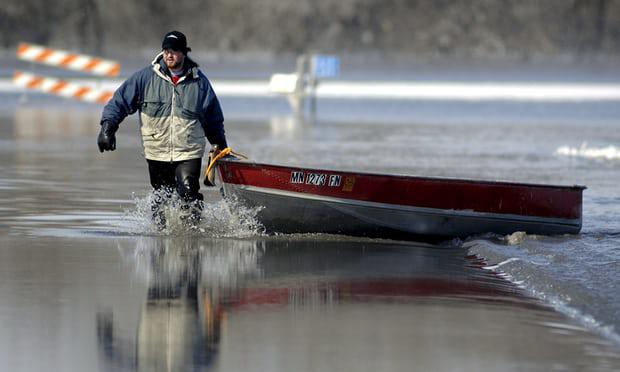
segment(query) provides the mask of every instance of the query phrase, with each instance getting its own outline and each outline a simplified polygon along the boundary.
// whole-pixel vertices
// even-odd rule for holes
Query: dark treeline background
[[[91,53],[120,55],[128,50],[159,48],[161,38],[167,30],[178,29],[186,33],[194,51],[293,53],[305,51],[347,53],[396,53],[443,57],[482,58],[486,57],[527,59],[538,56],[620,56],[620,0],[220,0],[3,0],[0,9],[0,43],[6,48],[13,48],[20,40]]]

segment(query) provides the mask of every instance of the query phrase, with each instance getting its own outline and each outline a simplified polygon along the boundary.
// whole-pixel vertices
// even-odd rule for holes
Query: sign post
[[[310,98],[310,111],[313,118],[316,114],[317,108],[317,100],[316,93],[319,82],[319,79],[332,78],[338,77],[340,72],[340,61],[337,56],[316,54],[311,57],[310,66],[309,83],[311,91]]]

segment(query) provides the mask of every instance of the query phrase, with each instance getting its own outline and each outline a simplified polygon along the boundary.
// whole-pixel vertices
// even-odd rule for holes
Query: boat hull
[[[269,232],[294,233],[328,233],[392,238],[449,237],[462,237],[486,233],[508,234],[518,231],[543,235],[576,234],[581,230],[581,187],[548,186],[400,176],[381,175],[286,167],[234,161],[225,161],[219,164],[220,176],[225,196],[235,198],[244,205],[258,209],[257,218]],[[455,194],[471,199],[477,195],[485,200],[469,200],[464,204],[452,203],[454,208],[445,208],[445,199],[455,199],[449,196]],[[355,185],[346,184],[348,178],[362,189],[355,193]],[[324,175],[323,180],[309,179],[309,175]],[[424,199],[416,199],[407,195],[424,194]],[[340,182],[333,182],[333,175],[338,175]],[[506,207],[496,208],[498,203]],[[519,202],[530,204],[520,206]]]

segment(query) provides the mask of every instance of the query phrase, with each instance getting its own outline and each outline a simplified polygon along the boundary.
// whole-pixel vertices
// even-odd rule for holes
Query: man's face
[[[163,58],[165,63],[168,68],[172,70],[176,70],[180,69],[183,65],[185,56],[182,51],[175,50],[171,49],[163,49]]]

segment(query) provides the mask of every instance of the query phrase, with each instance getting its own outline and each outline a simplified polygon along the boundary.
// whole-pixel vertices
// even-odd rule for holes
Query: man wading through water
[[[100,152],[116,150],[115,132],[125,117],[139,111],[140,124],[145,157],[148,164],[151,185],[156,192],[152,208],[154,221],[161,230],[167,225],[161,205],[170,197],[175,189],[184,202],[184,219],[195,225],[201,217],[203,195],[199,193],[199,181],[202,159],[206,146],[205,135],[211,144],[216,145],[221,149],[227,147],[221,107],[208,79],[198,68],[198,65],[186,55],[191,50],[187,45],[186,36],[177,30],[165,34],[162,44],[162,52],[156,56],[151,65],[133,74],[118,88],[103,110],[101,121],[101,129],[97,141]]]

